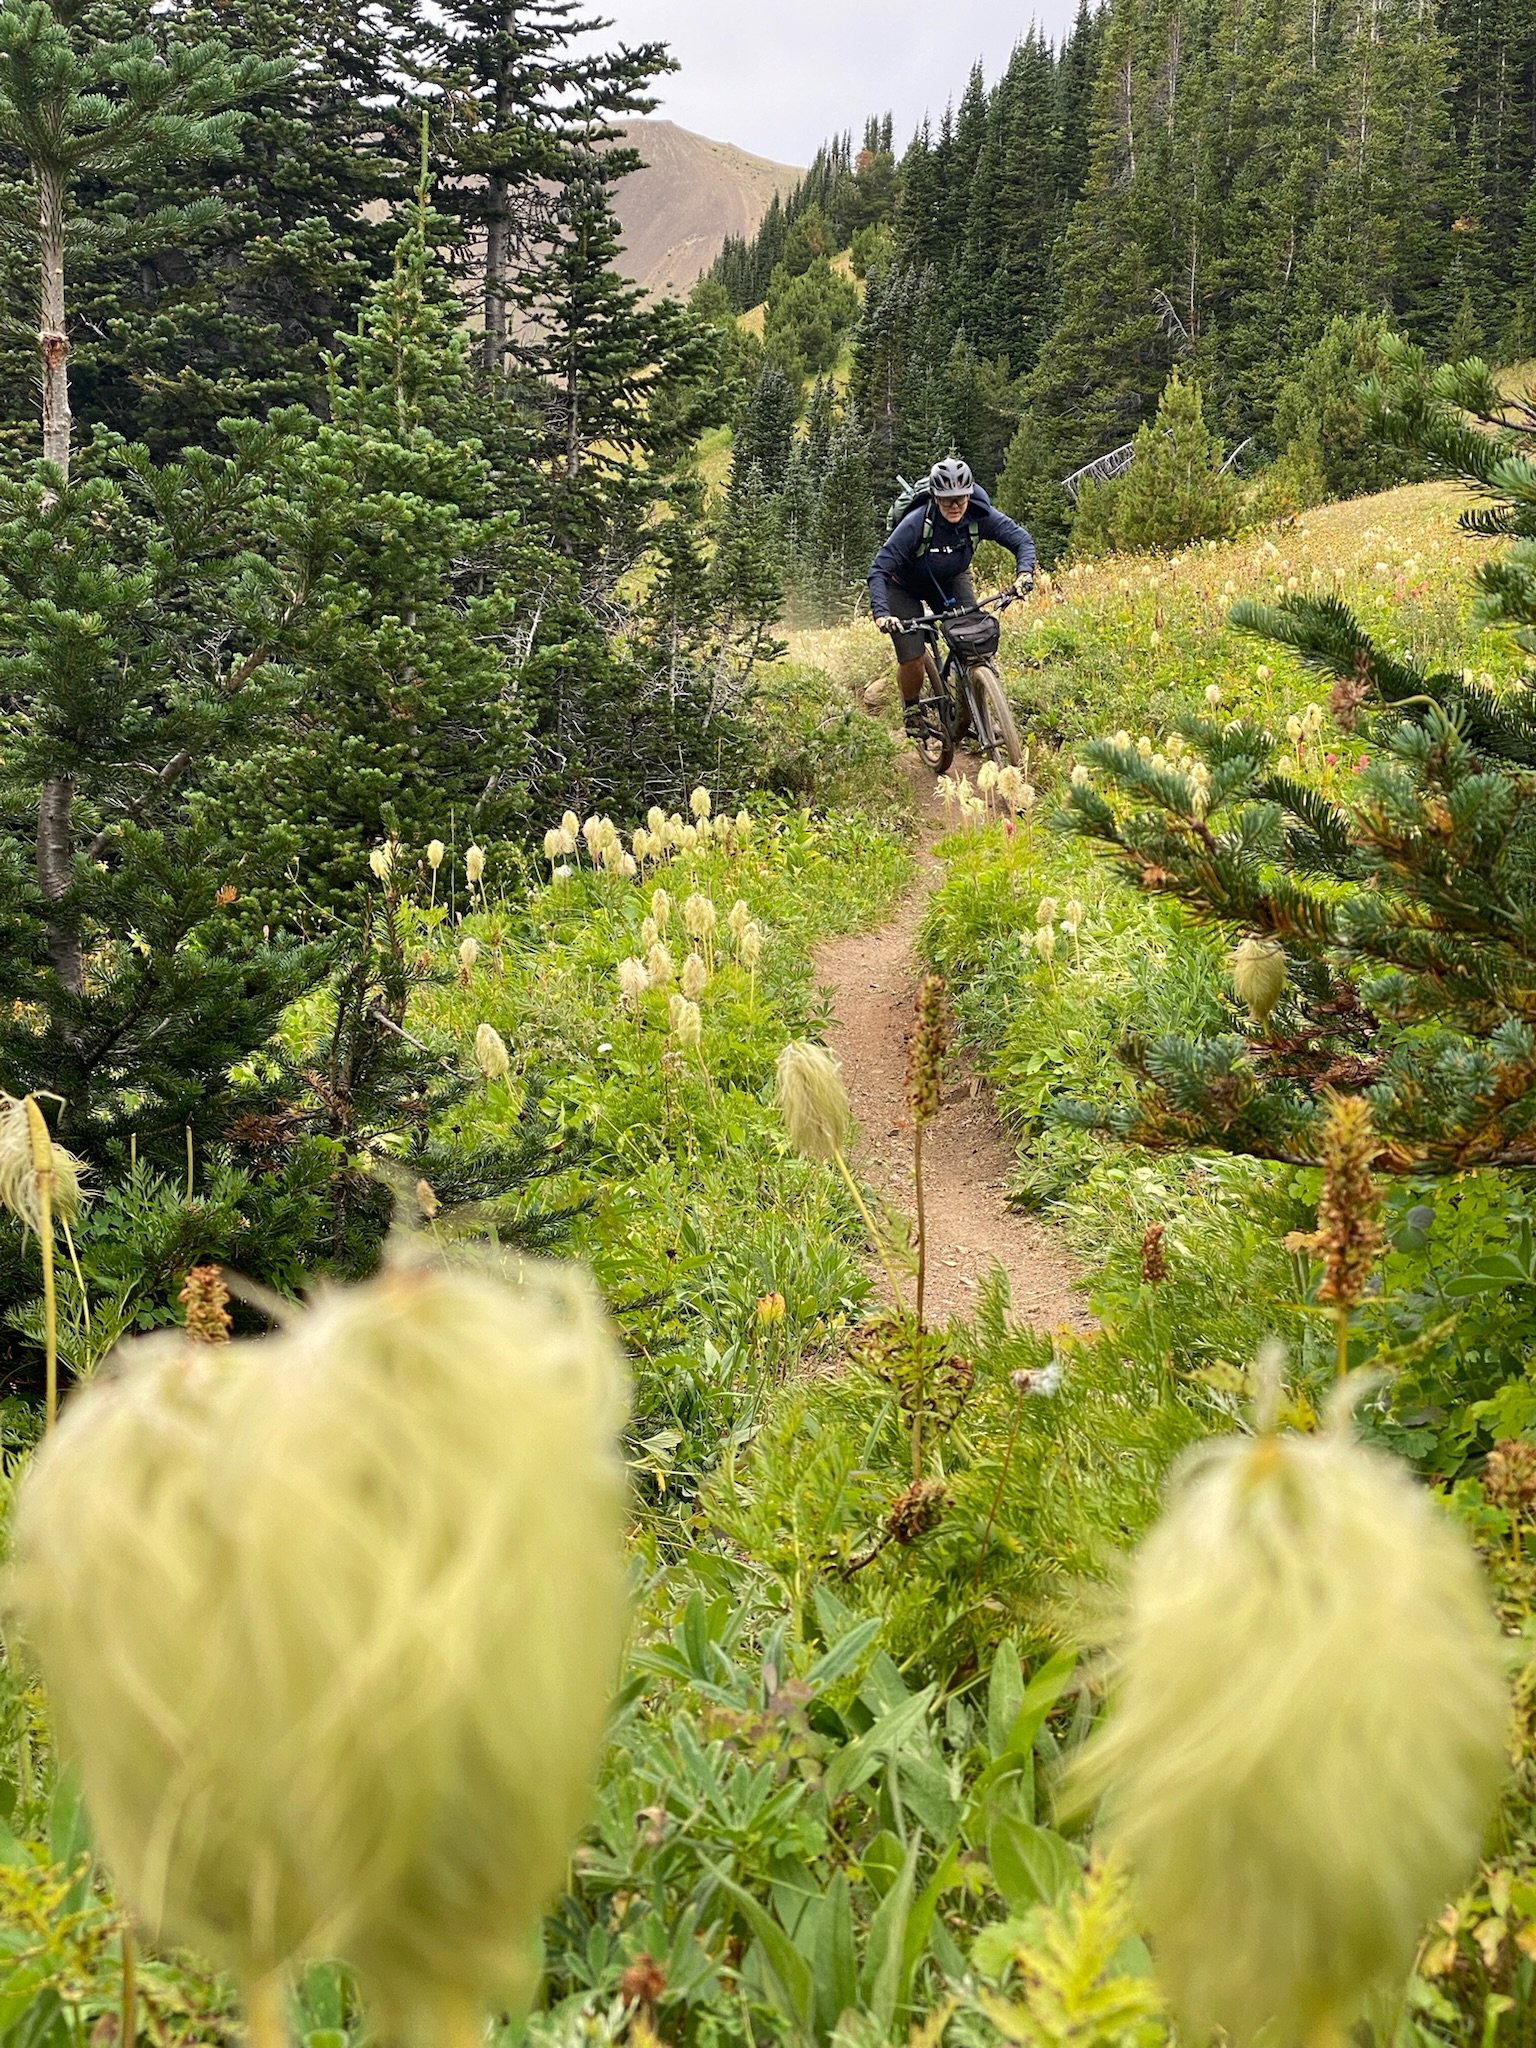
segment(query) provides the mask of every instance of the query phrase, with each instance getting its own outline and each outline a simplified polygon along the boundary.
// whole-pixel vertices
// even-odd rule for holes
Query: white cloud
[[[1070,26],[1076,0],[1039,0],[1036,6],[1014,6],[1004,0],[812,0],[598,0],[603,14],[613,20],[609,41],[667,43],[682,69],[661,82],[659,114],[697,132],[784,162],[807,164],[820,142],[841,129],[860,130],[866,115],[893,111],[899,152],[926,110],[937,120],[948,100],[958,100],[976,58],[994,79],[1033,20],[1055,40]]]

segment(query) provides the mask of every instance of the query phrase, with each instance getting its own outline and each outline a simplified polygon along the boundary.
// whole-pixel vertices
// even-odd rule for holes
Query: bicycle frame
[[[994,753],[998,740],[990,733],[991,717],[978,698],[973,679],[975,670],[990,668],[990,657],[967,662],[946,641],[941,665],[938,661],[943,614],[928,612],[921,618],[895,622],[896,630],[920,634],[938,671],[938,693],[922,695],[917,701],[917,710],[928,715],[937,731],[931,738],[945,753],[944,766],[968,731],[974,732],[987,752]],[[997,593],[973,606],[952,608],[965,613],[1007,609],[1017,598],[1012,590]],[[927,759],[930,748],[920,742]]]

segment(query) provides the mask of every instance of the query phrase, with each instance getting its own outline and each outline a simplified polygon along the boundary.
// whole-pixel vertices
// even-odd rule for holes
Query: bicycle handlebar
[[[943,614],[929,612],[916,619],[906,621],[895,619],[879,623],[879,630],[889,635],[901,632],[925,631],[937,627],[942,619],[953,614],[995,608],[1002,612],[1020,599],[1017,592],[1011,588],[979,600],[975,606],[958,606]]]

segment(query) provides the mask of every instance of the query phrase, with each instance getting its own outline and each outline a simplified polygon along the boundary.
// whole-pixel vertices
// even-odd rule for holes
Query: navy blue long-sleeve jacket
[[[1029,532],[993,506],[987,492],[975,488],[965,519],[952,526],[935,507],[931,509],[925,500],[916,504],[891,533],[875,559],[867,579],[873,617],[890,615],[888,585],[892,581],[941,610],[950,597],[955,581],[969,569],[979,540],[993,540],[1014,552],[1021,573],[1032,572],[1036,565],[1036,549]]]

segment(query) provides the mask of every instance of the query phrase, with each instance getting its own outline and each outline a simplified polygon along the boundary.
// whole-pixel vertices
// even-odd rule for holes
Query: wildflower
[[[885,1522],[886,1533],[898,1544],[909,1545],[939,1526],[950,1503],[947,1489],[941,1480],[917,1478],[893,1501]]]
[[[479,957],[480,949],[478,940],[472,935],[467,935],[461,940],[458,950],[461,983],[467,986]]]
[[[485,866],[485,855],[483,849],[476,845],[472,845],[466,850],[465,863],[467,881],[471,886],[482,883]]]
[[[428,844],[426,856],[429,867],[434,873],[440,868],[445,857],[446,849],[445,844],[439,839],[433,839]]]
[[[676,998],[677,1006],[673,1015],[672,1032],[678,1043],[685,1050],[697,1050],[702,1043],[702,1013],[697,1003],[684,997]]]
[[[672,953],[664,941],[658,939],[648,950],[645,963],[651,984],[659,988],[666,987],[674,979],[675,969]]]
[[[1536,1502],[1536,1444],[1520,1439],[1508,1439],[1494,1444],[1486,1459],[1481,1480],[1483,1493],[1488,1500],[1517,1516],[1528,1515]]]
[[[1136,741],[1136,750],[1143,760],[1149,759],[1154,750],[1153,743],[1150,737],[1142,734]]]
[[[1091,770],[1086,764],[1076,763],[1071,771],[1070,780],[1072,785],[1076,787],[1086,787],[1091,781]]]
[[[562,884],[570,881],[575,870],[568,864],[562,864],[553,870],[551,878],[552,882]]]
[[[710,817],[712,805],[709,791],[702,786],[698,786],[691,792],[689,803],[691,813],[696,821],[701,821]]]
[[[699,940],[707,939],[715,931],[717,920],[716,906],[708,896],[695,892],[688,897],[684,905],[684,920],[686,928],[692,937]]]
[[[650,986],[650,978],[645,960],[632,957],[619,961],[617,972],[621,999],[624,1007],[634,1009]]]
[[[794,1041],[784,1047],[776,1066],[776,1093],[792,1146],[806,1159],[823,1163],[835,1160],[845,1147],[853,1116],[837,1059],[829,1050],[805,1040]]]
[[[558,850],[562,857],[574,856],[577,850],[577,836],[575,832],[567,830],[562,823],[558,837]]]
[[[445,2009],[487,2007],[524,1978],[523,1946],[560,1879],[588,1798],[624,1632],[624,1479],[616,1442],[628,1392],[621,1357],[588,1283],[565,1269],[523,1264],[515,1289],[486,1272],[399,1263],[366,1287],[325,1293],[277,1338],[230,1346],[215,1369],[178,1338],[139,1346],[132,1369],[82,1392],[47,1455],[33,1462],[19,1518],[21,1604],[63,1723],[83,1765],[94,1825],[125,1899],[160,1937],[260,1976],[300,1952],[345,1950],[392,2035],[441,2032]]]
[[[511,1065],[508,1049],[500,1034],[487,1022],[482,1022],[477,1028],[474,1044],[474,1055],[476,1063],[487,1082],[509,1081]]]
[[[699,842],[699,835],[697,827],[690,824],[682,827],[678,836],[678,843],[683,851],[691,853],[697,850]]]
[[[1071,899],[1066,904],[1062,919],[1063,925],[1068,925],[1075,931],[1080,928],[1085,919],[1085,910],[1081,900]]]
[[[696,834],[697,845],[701,847],[707,847],[715,835],[712,821],[708,817],[699,819],[693,828]]]
[[[603,839],[603,821],[599,815],[591,814],[581,826],[581,836],[587,847],[589,854],[594,858],[598,857]]]
[[[988,792],[996,788],[999,780],[999,771],[995,762],[989,759],[980,765],[976,778],[976,786],[981,791]]]
[[[1276,939],[1250,935],[1229,954],[1227,963],[1238,998],[1246,1005],[1255,1028],[1262,1029],[1281,998],[1287,983],[1287,965],[1283,948]]]
[[[1324,1277],[1318,1289],[1318,1301],[1352,1309],[1362,1299],[1372,1266],[1386,1241],[1379,1220],[1381,1196],[1371,1171],[1378,1149],[1368,1101],[1361,1096],[1330,1093],[1322,1140],[1323,1183],[1318,1206],[1317,1232],[1297,1235],[1287,1241],[1292,1249],[1303,1250],[1324,1261]]]
[[[205,1344],[221,1344],[229,1341],[232,1329],[232,1320],[228,1312],[229,1292],[218,1265],[206,1264],[191,1267],[177,1298],[184,1308],[184,1329],[189,1340]]]
[[[580,822],[575,812],[569,809],[562,815],[561,824],[561,829],[574,842],[580,830]]]
[[[1088,1795],[1109,1791],[1110,1830],[1131,1866],[1160,1976],[1196,2037],[1219,2025],[1241,2042],[1269,2023],[1313,2041],[1345,2032],[1372,1986],[1404,1978],[1422,1928],[1473,1867],[1502,1769],[1506,1710],[1499,1641],[1468,1545],[1434,1501],[1396,1462],[1352,1442],[1340,1423],[1321,1435],[1237,1437],[1200,1449],[1188,1462],[1173,1504],[1135,1559],[1116,1707],[1091,1746],[1079,1784]]]
[[[710,978],[708,969],[703,958],[696,952],[690,952],[686,957],[682,969],[681,986],[684,997],[696,1003],[707,987]]]
[[[727,927],[738,948],[743,934],[751,920],[749,907],[743,899],[737,899],[727,916]]]
[[[659,838],[664,829],[666,821],[666,815],[660,806],[652,805],[647,812],[646,824],[651,834]]]
[[[997,786],[999,797],[1011,812],[1016,812],[1024,785],[1023,775],[1017,767],[1009,765],[997,775]]]
[[[1053,925],[1048,923],[1040,926],[1036,931],[1033,937],[1034,948],[1042,960],[1049,961],[1054,959],[1056,943],[1056,933]]]
[[[651,913],[660,932],[666,933],[672,909],[672,900],[665,889],[659,888],[653,892],[651,900]]]
[[[1029,1396],[1048,1398],[1053,1397],[1059,1392],[1063,1378],[1063,1367],[1059,1361],[1054,1361],[1049,1365],[1042,1368],[1016,1370],[1010,1374],[1010,1380],[1016,1391]]]
[[[916,1006],[916,1024],[909,1041],[906,1089],[908,1106],[914,1125],[920,1127],[932,1121],[940,1112],[943,1066],[949,1047],[951,1022],[945,998],[945,984],[941,977],[929,973],[920,984]]]
[[[1144,1231],[1141,1244],[1141,1270],[1143,1282],[1150,1285],[1159,1285],[1166,1280],[1168,1273],[1167,1259],[1163,1247],[1166,1226],[1160,1222],[1151,1222]]]
[[[647,949],[658,941],[661,934],[655,918],[648,916],[642,920],[640,928],[640,941],[642,948]]]
[[[742,809],[737,814],[735,820],[735,832],[743,847],[750,842],[753,827],[751,818],[746,810]]]
[[[1302,716],[1304,729],[1309,733],[1314,733],[1320,730],[1324,722],[1324,713],[1321,706],[1313,702],[1307,706]]]
[[[54,1217],[67,1224],[75,1220],[84,1199],[81,1180],[85,1165],[53,1140],[36,1097],[13,1098],[0,1091],[0,1206],[8,1210],[35,1234],[41,1234],[43,1225],[41,1175],[51,1173],[51,1207]]]
[[[1266,684],[1272,680],[1273,670],[1268,664],[1259,664],[1255,671],[1256,679],[1262,684]]]
[[[382,883],[387,883],[391,877],[393,866],[393,849],[388,843],[372,849],[369,854],[369,865],[375,877]]]
[[[1287,718],[1285,728],[1287,737],[1294,743],[1299,743],[1303,736],[1304,728],[1301,720],[1297,715],[1292,715]]]
[[[1130,749],[1134,743],[1128,731],[1123,728],[1115,733],[1113,743],[1119,747]]]
[[[764,1325],[771,1325],[783,1321],[786,1313],[786,1303],[784,1295],[779,1292],[771,1292],[762,1296],[757,1300],[755,1313],[757,1321]]]
[[[1020,788],[1018,799],[1018,809],[1027,812],[1033,809],[1037,800],[1037,794],[1035,786],[1025,781]]]
[[[561,836],[558,828],[551,828],[544,833],[543,845],[545,857],[553,866],[558,860],[561,853]]]
[[[433,1221],[439,1213],[441,1205],[435,1190],[425,1178],[418,1178],[415,1189],[415,1195],[419,1211],[423,1219],[428,1222]]]
[[[744,930],[741,938],[739,951],[742,964],[749,973],[755,973],[760,959],[763,937],[761,927],[754,922],[749,924]]]
[[[635,829],[631,841],[631,850],[637,862],[643,860],[649,856],[650,836],[644,827]]]
[[[622,875],[624,871],[625,854],[621,843],[616,837],[604,839],[600,860],[604,871],[611,875]]]
[[[1207,705],[1212,708],[1218,708],[1222,702],[1222,692],[1219,685],[1213,682],[1205,687],[1204,698]]]
[[[1040,900],[1036,913],[1037,925],[1045,925],[1054,923],[1059,915],[1059,905],[1056,898],[1048,896]]]

